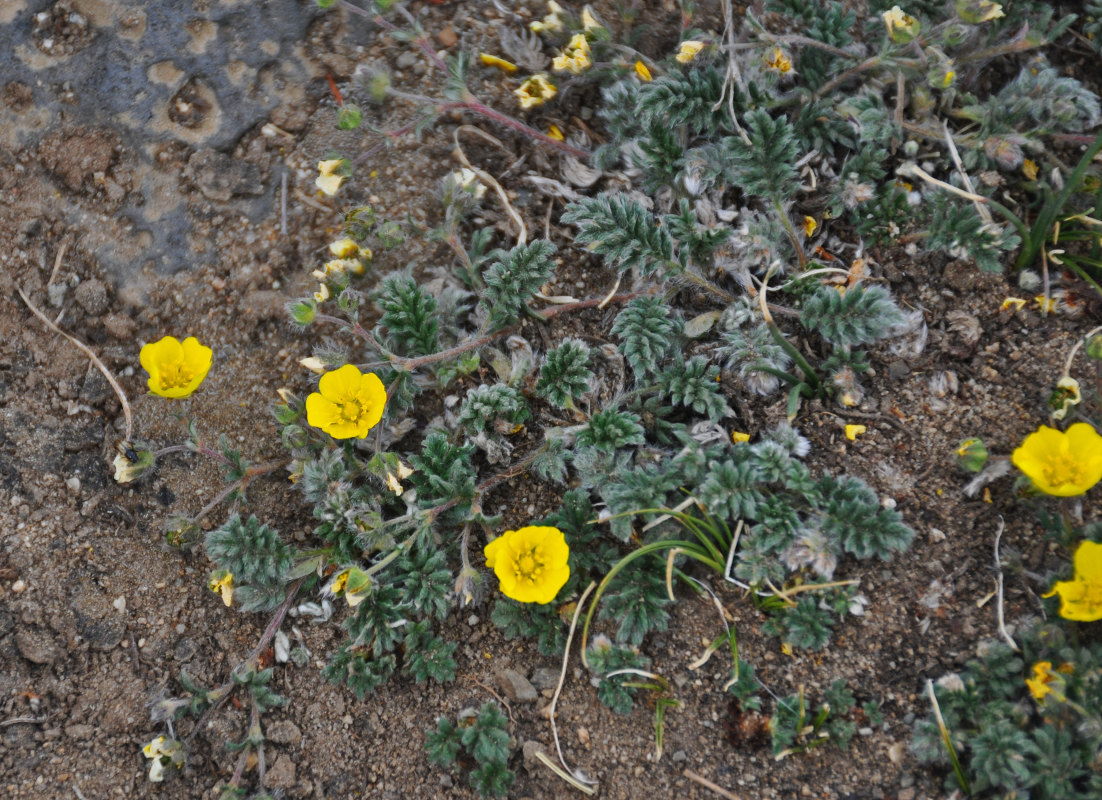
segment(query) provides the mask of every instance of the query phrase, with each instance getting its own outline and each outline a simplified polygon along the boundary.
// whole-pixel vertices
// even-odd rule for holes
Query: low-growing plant
[[[439,717],[435,731],[429,732],[425,746],[430,761],[445,766],[452,766],[464,760],[473,761],[474,765],[469,771],[469,783],[482,796],[505,797],[514,779],[514,774],[508,769],[507,764],[513,742],[508,732],[508,720],[495,703],[489,701],[478,711],[471,709],[461,712],[454,724],[448,717]]]

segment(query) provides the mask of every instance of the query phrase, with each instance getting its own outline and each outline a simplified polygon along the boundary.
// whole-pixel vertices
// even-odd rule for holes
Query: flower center
[[[1102,608],[1102,582],[1087,580],[1082,581],[1083,591],[1081,602],[1093,609]]]
[[[181,362],[173,363],[161,363],[161,379],[165,389],[173,389],[186,388],[192,380],[194,376],[194,372]]]
[[[1042,470],[1043,478],[1051,487],[1056,488],[1066,485],[1079,485],[1082,481],[1082,472],[1080,463],[1068,455],[1062,454],[1051,455]]]
[[[542,548],[534,547],[520,553],[515,557],[513,565],[517,581],[525,580],[535,583],[544,569]]]
[[[366,404],[354,399],[348,400],[339,404],[341,418],[345,421],[351,423],[357,423],[361,417],[367,413],[367,409]]]

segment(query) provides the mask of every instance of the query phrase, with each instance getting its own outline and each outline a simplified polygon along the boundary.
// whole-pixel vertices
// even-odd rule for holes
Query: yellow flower
[[[1001,310],[1020,310],[1026,305],[1026,300],[1021,298],[1011,297],[1006,297],[1002,303]]]
[[[1043,295],[1034,296],[1034,301],[1042,312],[1047,314],[1053,311],[1056,307],[1057,302],[1054,298]]]
[[[688,40],[681,43],[677,54],[675,57],[678,62],[685,64],[692,62],[695,58],[705,47],[705,43],[700,41],[692,40]]]
[[[330,296],[330,292],[327,284],[320,283],[318,289],[314,294],[314,300],[318,303],[324,303]]]
[[[226,570],[218,570],[211,575],[208,584],[208,588],[213,592],[220,594],[225,606],[229,607],[232,606],[234,587],[233,575]]]
[[[364,270],[364,266],[362,262],[359,258],[339,258],[328,261],[324,266],[324,273],[325,277],[337,277],[344,273],[363,274]]]
[[[381,421],[387,398],[386,390],[381,380],[373,373],[364,374],[354,365],[348,364],[322,376],[319,381],[319,391],[310,394],[306,400],[307,419],[309,424],[324,431],[336,439],[365,438],[369,430]]]
[[[547,73],[538,73],[525,80],[514,92],[517,97],[522,109],[526,110],[542,104],[556,95],[557,89],[550,81]]]
[[[732,431],[731,436],[733,442],[737,444],[742,443],[749,442],[751,435],[748,433],[737,431]]]
[[[192,394],[204,380],[211,366],[212,360],[212,348],[201,345],[195,337],[188,337],[182,342],[170,336],[166,336],[157,342],[144,345],[140,352],[140,364],[149,374],[148,385],[151,393],[168,398],[183,398]]]
[[[911,41],[918,35],[921,25],[918,20],[902,11],[898,5],[881,14],[890,38],[897,44],[905,44]]]
[[[551,124],[547,132],[547,136],[557,141],[564,141],[564,134],[558,126]]]
[[[651,72],[641,60],[637,60],[635,63],[634,68],[636,75],[644,82],[651,82],[653,79]]]
[[[369,575],[360,569],[353,567],[340,571],[326,589],[330,594],[337,595],[343,593],[347,603],[351,607],[357,606],[367,598],[371,587],[371,580]]]
[[[544,526],[525,526],[516,531],[509,531],[491,542],[484,549],[487,566],[493,569],[499,580],[502,593],[517,602],[545,604],[550,603],[569,579],[570,571],[568,562],[569,548],[561,531],[557,528]]]
[[[142,748],[144,756],[152,760],[148,777],[151,782],[162,782],[164,778],[164,768],[171,764],[181,769],[186,759],[183,746],[180,742],[173,739],[168,739],[164,736],[158,736]]]
[[[817,221],[813,217],[805,215],[803,219],[803,229],[806,237],[811,238],[819,226]]]
[[[1074,558],[1074,579],[1070,581],[1058,581],[1050,592],[1042,596],[1047,597],[1059,594],[1061,601],[1060,616],[1066,619],[1078,621],[1094,621],[1102,618],[1102,544],[1084,540],[1077,548]]]
[[[1070,426],[1065,433],[1045,425],[1026,437],[1022,444],[1012,453],[1012,463],[1026,475],[1040,491],[1053,496],[1075,496],[1083,494],[1102,479],[1102,438],[1090,424],[1080,422]],[[1102,616],[1102,583],[1100,583],[1100,612]]]
[[[1021,169],[1024,176],[1031,181],[1036,180],[1038,173],[1038,166],[1033,160],[1026,158],[1023,162]]]
[[[1051,661],[1040,661],[1033,666],[1033,677],[1025,680],[1031,694],[1034,699],[1042,702],[1046,695],[1053,692],[1052,684],[1058,685],[1063,683],[1063,678],[1053,672]]]
[[[343,175],[336,174],[336,170],[341,166],[343,159],[333,159],[318,162],[318,166],[319,175],[315,180],[316,186],[324,193],[329,196],[335,195],[344,179]]]
[[[867,427],[861,424],[847,424],[845,427],[845,436],[850,441],[856,441],[856,438],[860,435],[866,433]]]
[[[555,33],[560,32],[565,28],[561,17],[565,12],[564,8],[558,4],[555,0],[548,0],[549,14],[544,17],[542,21],[533,21],[529,26],[532,31],[537,33],[544,32]]]
[[[482,52],[479,56],[480,61],[483,65],[495,67],[508,74],[516,73],[518,66],[506,60],[488,53]]]
[[[553,59],[552,67],[554,71],[568,71],[574,74],[579,74],[592,66],[590,45],[584,35],[579,33],[574,35],[561,53]]]
[[[782,74],[786,74],[792,70],[792,64],[790,58],[778,47],[774,47],[767,55],[765,61],[766,67],[777,71]]]

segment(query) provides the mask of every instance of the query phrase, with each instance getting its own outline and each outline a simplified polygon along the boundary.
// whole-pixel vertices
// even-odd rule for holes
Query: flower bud
[[[957,464],[964,471],[976,473],[980,472],[984,467],[988,458],[988,452],[983,440],[979,438],[970,438],[962,441],[956,450]]]
[[[114,478],[117,483],[127,483],[137,480],[143,476],[148,469],[154,465],[155,459],[151,450],[145,444],[123,441],[116,446],[117,452],[112,463],[115,469]]]
[[[1092,359],[1102,361],[1102,333],[1097,333],[1086,340],[1085,351],[1087,356]]]
[[[294,322],[300,325],[307,325],[313,322],[317,311],[317,307],[315,303],[310,300],[300,300],[294,302],[289,305],[289,311]]]
[[[340,107],[338,113],[337,126],[339,130],[354,130],[359,127],[362,121],[362,112],[358,106],[350,103],[346,103]]]
[[[1053,410],[1051,415],[1054,420],[1063,420],[1072,406],[1077,405],[1081,402],[1081,390],[1078,381],[1066,375],[1058,381],[1054,390],[1049,399],[1049,405]]]

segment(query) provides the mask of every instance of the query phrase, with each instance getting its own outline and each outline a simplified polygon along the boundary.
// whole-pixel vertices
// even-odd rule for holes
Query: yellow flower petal
[[[1001,310],[1007,310],[1009,309],[1020,310],[1026,305],[1026,300],[1021,298],[1011,297],[1006,297],[1002,303]]]
[[[866,433],[867,427],[861,424],[847,424],[845,427],[845,436],[850,441],[855,441],[859,435]]]
[[[344,179],[343,176],[335,175],[319,175],[315,180],[315,184],[319,190],[328,196],[334,196],[339,189]]]
[[[692,40],[688,40],[681,43],[677,54],[675,57],[678,62],[685,64],[692,62],[696,57],[705,47],[705,43],[700,41]]]
[[[653,79],[651,72],[643,62],[639,60],[637,60],[634,65],[634,70],[637,76],[644,82],[651,82]]]
[[[1021,169],[1024,176],[1031,181],[1036,180],[1038,173],[1038,166],[1033,160],[1026,158],[1023,162]]]
[[[480,61],[483,65],[495,67],[508,74],[516,73],[518,67],[514,64],[501,58],[485,52],[479,54]]]
[[[749,442],[751,435],[748,433],[737,431],[732,431],[731,436],[733,442],[737,444],[738,443],[742,443]]]
[[[560,128],[552,123],[547,131],[547,135],[551,138],[557,141],[564,141],[564,136]]]
[[[1049,597],[1059,593],[1061,600],[1060,616],[1066,619],[1078,621],[1095,621],[1102,618],[1102,545],[1089,541],[1082,541],[1077,549],[1074,558],[1074,567],[1075,575],[1073,581],[1060,581],[1043,597]]]
[[[557,89],[550,81],[549,77],[545,72],[528,77],[514,92],[517,97],[522,109],[526,110],[539,105],[552,98],[557,94]]]
[[[182,343],[173,337],[167,336],[156,342],[143,346],[139,357],[142,367],[149,373],[148,386],[153,394],[169,398],[182,398],[191,395],[203,381],[208,373],[212,362],[212,349],[200,344],[195,337],[188,337]]]

